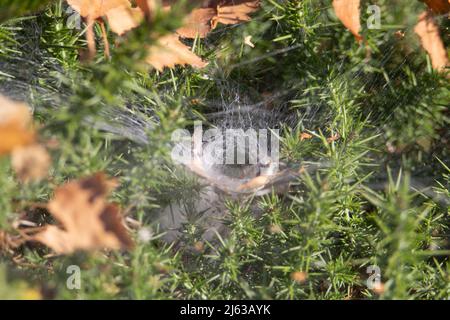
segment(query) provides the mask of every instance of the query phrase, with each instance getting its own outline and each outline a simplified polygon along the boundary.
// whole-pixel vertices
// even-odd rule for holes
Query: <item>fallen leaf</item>
[[[212,28],[210,22],[216,15],[216,10],[213,8],[197,8],[192,11],[184,20],[182,28],[177,29],[177,33],[182,37],[187,38],[197,38],[195,37],[204,38],[210,32]]]
[[[143,12],[138,8],[131,8],[121,6],[123,7],[119,7],[109,10],[106,15],[107,20],[112,31],[119,35],[122,35],[128,31],[139,26],[143,18]]]
[[[45,177],[48,173],[51,161],[49,154],[43,146],[38,144],[34,144],[29,146],[15,148],[12,153],[12,166],[18,177],[22,182],[26,182],[39,180]]]
[[[235,24],[251,20],[249,14],[254,12],[259,9],[260,5],[260,0],[230,0],[226,1],[214,1],[213,4],[217,4],[216,10],[217,10],[216,16],[212,18],[211,23],[212,29],[216,28],[219,23],[226,24]]]
[[[161,72],[166,67],[172,68],[176,65],[190,65],[197,68],[203,68],[208,64],[191,51],[189,47],[185,45],[179,40],[179,36],[176,34],[169,34],[158,39],[158,43],[150,47],[146,62],[148,63]]]
[[[257,10],[260,6],[260,0],[230,0],[220,1],[214,0],[212,1],[205,1],[202,7],[194,9],[191,12],[184,20],[183,26],[177,30],[177,33],[184,38],[194,38],[198,37],[203,38],[220,23],[225,24],[234,24],[251,20],[249,14]],[[170,8],[169,4],[166,8]]]
[[[0,95],[0,155],[11,153],[15,148],[28,145],[34,143],[35,139],[35,132],[32,126],[32,119],[29,107],[22,103],[12,101]]]
[[[89,19],[94,20],[102,17],[106,17],[112,31],[120,35],[138,26],[142,20],[143,16],[142,10],[138,8],[132,8],[131,4],[129,0],[67,0],[68,4],[82,16]]]
[[[360,0],[333,0],[332,4],[335,11],[336,16],[340,19],[344,26],[355,36],[358,41],[362,41],[362,37],[360,34],[361,27],[360,20]]]
[[[450,1],[448,0],[423,0],[427,5],[433,13],[440,14],[444,14],[450,11]]]
[[[92,60],[94,58],[96,50],[95,43],[94,25],[97,19],[104,17],[106,18],[112,31],[120,35],[138,26],[144,17],[143,12],[138,8],[132,8],[131,4],[129,0],[67,0],[68,4],[83,17],[87,18],[87,26],[86,37],[88,48],[88,60]],[[109,57],[109,44],[105,36],[105,32],[104,32],[105,55]]]
[[[75,10],[83,17],[91,16],[93,20],[105,15],[110,10],[127,4],[131,6],[130,2],[127,0],[67,0],[68,4]]]
[[[48,225],[41,231],[33,236],[33,240],[43,243],[59,254],[69,254],[78,250],[92,250],[106,248],[111,249],[130,248],[133,244],[123,224],[118,206],[107,202],[106,197],[116,184],[114,180],[108,180],[102,172],[93,176],[68,183],[56,189],[54,197],[48,204],[48,210],[62,226]]]
[[[429,55],[431,59],[432,65],[435,70],[440,71],[444,70],[449,64],[448,54],[440,35],[439,28],[431,12],[427,11],[419,15],[419,21],[414,29],[415,33],[419,36],[421,43],[423,47]]]
[[[311,134],[304,132],[300,134],[300,141],[302,141],[310,139],[313,137]]]

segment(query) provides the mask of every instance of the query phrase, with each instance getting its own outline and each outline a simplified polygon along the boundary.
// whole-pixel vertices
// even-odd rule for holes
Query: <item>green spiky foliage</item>
[[[26,11],[16,11],[18,1],[7,1],[8,20],[0,26],[0,93],[28,102],[32,106],[42,139],[56,139],[59,146],[51,151],[53,161],[49,180],[21,185],[12,172],[9,157],[0,157],[0,228],[14,234],[13,222],[20,218],[34,221],[39,225],[50,220],[47,212],[32,204],[48,202],[55,187],[68,180],[103,171],[119,179],[122,186],[111,195],[134,223],[131,232],[137,246],[130,252],[79,253],[68,256],[51,257],[47,249],[31,243],[1,254],[0,294],[23,298],[37,293],[45,298],[80,299],[250,299],[448,299],[450,294],[449,189],[449,89],[447,77],[431,69],[429,60],[412,31],[418,14],[426,8],[418,0],[370,1],[381,8],[381,29],[368,29],[366,25],[368,1],[362,1],[364,43],[358,43],[336,18],[328,0],[264,0],[260,9],[248,23],[219,27],[205,39],[185,40],[210,64],[202,71],[184,66],[157,72],[144,65],[145,46],[154,43],[156,35],[174,31],[183,17],[183,7],[170,13],[159,13],[152,20],[122,37],[107,32],[112,55],[106,59],[100,29],[96,26],[97,54],[89,63],[79,58],[86,49],[85,24],[78,29],[67,26],[68,13],[65,1],[55,1],[31,17],[22,17],[22,12],[32,12],[41,1],[19,1]],[[202,241],[203,230],[194,217],[182,226],[180,240],[175,243],[165,243],[154,216],[172,200],[195,199],[203,185],[173,164],[170,158],[171,133],[178,128],[190,128],[195,120],[207,120],[206,113],[218,111],[217,103],[229,104],[237,95],[255,103],[266,101],[263,107],[280,106],[289,120],[281,124],[281,160],[290,164],[300,164],[306,160],[322,164],[319,170],[304,173],[286,192],[226,202],[225,222],[228,232],[216,234],[211,241]],[[71,291],[66,284],[70,264],[81,267],[81,289]],[[373,290],[368,283],[375,267],[381,272],[382,290]],[[438,16],[443,36],[449,21]],[[298,138],[302,132],[308,132],[314,137],[304,140]],[[244,38],[250,35],[255,48],[244,44]],[[398,31],[406,35],[399,39]]]

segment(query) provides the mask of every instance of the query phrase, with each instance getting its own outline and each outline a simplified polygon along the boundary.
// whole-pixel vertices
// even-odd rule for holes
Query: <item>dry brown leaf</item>
[[[362,41],[362,37],[360,34],[361,27],[360,20],[360,0],[333,0],[332,4],[335,11],[336,16],[340,19],[344,26],[355,36],[358,41]]]
[[[195,37],[203,38],[212,30],[210,22],[216,15],[216,10],[213,8],[199,8],[193,10],[184,20],[182,28],[177,29],[177,33],[182,37],[187,38],[197,38]]]
[[[432,11],[437,14],[444,14],[450,11],[450,0],[423,0],[427,5],[430,9]]]
[[[92,19],[96,19],[105,16],[108,11],[112,9],[127,5],[132,6],[128,0],[67,0],[68,4],[75,10],[83,17],[88,17],[89,15]]]
[[[177,33],[184,38],[193,38],[197,37],[204,38],[212,29],[216,28],[219,23],[226,24],[234,24],[251,20],[249,14],[257,10],[260,6],[260,0],[222,0],[220,1],[214,0],[212,1],[205,1],[202,7],[194,9],[185,19],[182,27],[177,30]],[[170,3],[166,3],[166,8],[170,8]]]
[[[106,197],[115,186],[115,181],[107,179],[104,174],[100,173],[93,176],[65,184],[57,189],[53,198],[48,204],[48,209],[57,221],[61,223],[62,227],[52,225],[46,226],[44,230],[33,236],[33,240],[43,243],[59,254],[68,254],[78,250],[92,250],[106,248],[111,249],[130,248],[133,244],[123,224],[119,209],[116,205],[107,202]]]
[[[42,145],[36,144],[28,146],[15,148],[12,153],[12,166],[18,177],[22,182],[26,182],[39,180],[47,176],[49,168],[51,163],[51,159],[48,153]]]
[[[143,18],[143,13],[139,8],[120,7],[109,10],[106,15],[107,20],[112,31],[119,35],[122,35],[128,31],[139,26]]]
[[[80,13],[80,15],[93,21],[94,20],[102,17],[106,17],[112,31],[120,35],[138,26],[142,20],[143,16],[141,9],[137,8],[132,8],[131,4],[129,0],[67,0],[70,6],[75,10]]]
[[[87,26],[86,37],[88,48],[87,60],[91,60],[94,58],[96,50],[95,42],[94,25],[96,20],[103,17],[106,17],[112,31],[120,35],[138,26],[142,20],[144,15],[139,8],[132,8],[131,4],[129,0],[67,0],[69,5],[82,16],[87,19]],[[104,34],[105,55],[109,57],[109,44]]]
[[[226,1],[218,1],[216,8],[217,12],[216,16],[212,18],[211,25],[213,29],[216,28],[219,23],[226,24],[235,24],[251,20],[251,17],[248,15],[259,9],[260,5],[260,0],[230,0]]]
[[[414,31],[419,37],[422,45],[429,55],[431,59],[432,65],[435,70],[440,71],[444,70],[449,64],[448,54],[440,35],[439,28],[431,12],[427,11],[422,13],[419,17],[419,21],[415,27]]]
[[[146,62],[148,63],[161,72],[166,67],[172,68],[176,65],[185,65],[187,64],[197,68],[203,68],[208,64],[196,55],[185,45],[179,40],[179,36],[176,34],[169,34],[158,39],[158,43],[150,47]]]
[[[194,9],[184,18],[182,27],[178,28],[176,31],[181,37],[193,39],[197,37],[204,38],[211,30],[210,20],[216,15],[216,8],[204,7]],[[137,0],[136,3],[139,8],[143,11],[145,15],[151,18],[158,8],[168,12],[175,1],[166,0],[161,2],[157,2],[154,0]]]
[[[310,139],[313,137],[312,135],[306,132],[304,132],[300,134],[300,141],[302,141]]]
[[[8,154],[18,147],[28,145],[34,143],[35,139],[35,132],[32,126],[32,118],[28,106],[22,103],[12,101],[0,95],[0,155]]]

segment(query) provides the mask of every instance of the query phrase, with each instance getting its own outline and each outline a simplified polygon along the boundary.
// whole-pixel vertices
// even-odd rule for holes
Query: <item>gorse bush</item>
[[[64,1],[0,1],[0,94],[26,103],[32,108],[37,140],[50,153],[49,175],[38,181],[21,181],[11,154],[0,152],[0,298],[120,299],[446,299],[450,298],[449,185],[449,88],[446,68],[436,69],[433,52],[427,52],[414,29],[427,5],[419,1],[393,0],[360,1],[360,42],[329,0],[262,0],[259,7],[238,12],[241,17],[229,25],[219,13],[208,20],[206,36],[178,37],[187,15],[200,5],[191,1],[172,1],[170,10],[139,11],[140,20],[120,36],[110,16],[96,19]],[[175,129],[192,129],[195,121],[203,121],[204,127],[258,127],[280,129],[280,161],[289,169],[300,173],[287,185],[277,186],[265,195],[211,198],[209,183],[171,160],[171,136]],[[33,235],[49,225],[59,226],[60,232],[71,231],[51,208],[60,187],[100,172],[116,180],[117,187],[101,200],[120,209],[124,231],[135,244],[127,250],[104,245],[118,250],[78,250],[60,252],[46,242],[33,241]],[[159,222],[171,205],[191,209],[169,242],[167,235],[174,233]],[[432,12],[443,46],[449,44],[446,13]],[[197,204],[204,200],[221,212],[207,223]],[[374,12],[367,12],[368,5],[376,5],[380,14],[380,26],[374,29],[366,27]],[[148,54],[162,43],[164,48],[175,46],[176,54],[164,52],[152,60]],[[80,269],[80,285],[70,285],[69,265]],[[259,1],[217,1],[230,6]],[[137,11],[145,1],[131,1],[131,10]],[[211,229],[209,223],[217,223],[219,230]]]

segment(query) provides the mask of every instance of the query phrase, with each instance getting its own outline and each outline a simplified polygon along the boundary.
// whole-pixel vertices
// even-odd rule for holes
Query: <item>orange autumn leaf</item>
[[[360,0],[333,0],[332,4],[336,15],[341,21],[346,28],[355,36],[358,41],[362,40],[360,33],[361,28],[360,19]]]
[[[191,51],[188,46],[184,45],[179,39],[178,34],[170,34],[160,38],[155,45],[151,46],[146,61],[148,63],[161,72],[166,67],[172,68],[176,65],[190,65],[197,68],[205,67],[208,64]]]
[[[84,17],[91,21],[102,17],[106,17],[112,31],[120,35],[138,26],[143,18],[143,14],[140,8],[132,8],[131,4],[129,0],[67,0],[70,6]]]
[[[300,141],[302,141],[310,139],[313,137],[311,134],[304,132],[302,132],[299,137],[300,137]]]
[[[193,38],[197,37],[204,38],[210,32],[212,28],[210,22],[216,15],[216,10],[213,8],[196,8],[184,19],[183,26],[176,30],[179,35],[185,38]]]
[[[183,18],[182,26],[175,31],[182,37],[185,38],[190,38],[192,39],[198,36],[203,39],[211,30],[210,21],[216,14],[216,10],[208,7],[195,8]],[[151,18],[154,14],[156,10],[161,9],[164,11],[169,11],[171,7],[176,1],[174,0],[166,0],[159,2],[152,0],[136,0],[137,5],[147,17]]]
[[[259,9],[260,5],[260,0],[223,0],[221,1],[208,1],[200,8],[194,9],[185,19],[182,27],[177,30],[177,33],[181,36],[187,38],[195,38],[196,36],[203,38],[220,23],[225,24],[235,24],[251,20],[250,14]]]
[[[67,0],[68,4],[82,16],[86,17],[90,16],[92,19],[96,19],[106,15],[107,12],[112,9],[127,5],[132,6],[128,0]]]
[[[122,218],[118,207],[114,204],[108,203],[106,197],[115,186],[114,180],[108,180],[102,172],[93,176],[70,182],[56,189],[53,199],[48,204],[48,210],[62,226],[48,225],[41,231],[33,236],[32,239],[42,243],[49,247],[59,254],[69,254],[79,250],[93,250],[106,248],[111,249],[130,248],[133,244],[122,222]]]
[[[109,25],[112,31],[119,35],[121,35],[132,29],[137,27],[141,22],[143,18],[143,13],[139,8],[120,7],[109,10],[106,15]]]
[[[227,1],[222,1],[218,3],[216,8],[217,12],[216,16],[212,18],[211,25],[214,30],[219,23],[226,24],[235,24],[251,20],[251,17],[248,15],[259,9],[260,5],[260,0],[231,0]]]
[[[31,114],[28,106],[22,103],[14,102],[0,95],[0,155],[11,153],[16,148],[28,145],[35,141],[35,133],[32,127]]]
[[[423,0],[427,5],[430,9],[432,11],[437,14],[444,14],[450,11],[450,0]]]
[[[438,26],[430,10],[422,13],[419,17],[419,21],[415,27],[414,32],[419,36],[421,43],[423,47],[429,55],[432,63],[432,65],[435,70],[442,71],[445,67],[449,65],[449,61],[447,51],[441,38]]]

